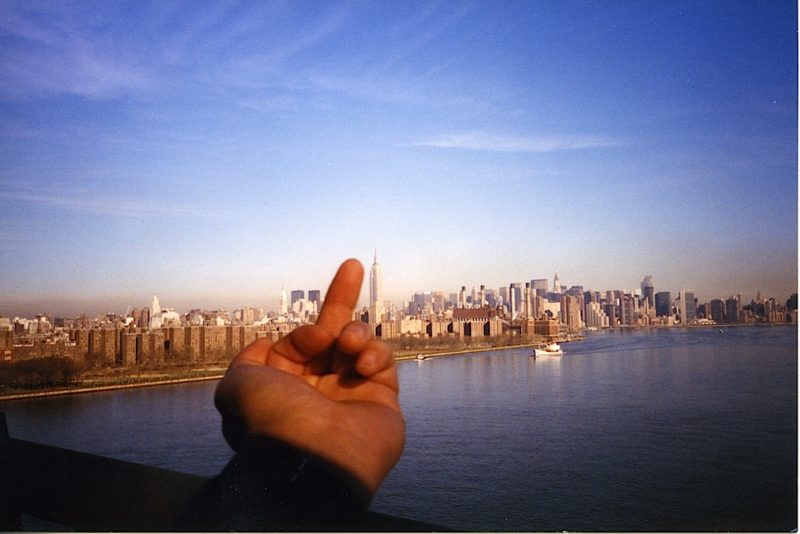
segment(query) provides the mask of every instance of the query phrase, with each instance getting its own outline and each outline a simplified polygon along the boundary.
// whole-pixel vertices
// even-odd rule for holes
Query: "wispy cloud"
[[[209,25],[212,16],[208,15],[206,20],[198,22],[189,17],[182,37],[172,40],[170,59],[192,70],[194,78],[207,87],[213,87],[227,91],[232,89],[258,95],[263,91],[273,92],[278,89],[307,91],[306,72],[314,62],[314,50],[327,43],[338,34],[351,16],[349,7],[336,4],[319,12],[304,13],[297,22],[296,6],[290,3],[248,8],[245,21],[232,21],[220,15],[210,36],[201,34],[201,38],[190,28]],[[300,23],[297,31],[286,30]]]
[[[297,111],[299,107],[298,99],[291,95],[280,95],[275,97],[252,99],[245,99],[238,102],[241,108],[257,111]]]
[[[500,152],[550,152],[554,151],[596,148],[616,146],[621,145],[619,141],[606,137],[581,135],[569,136],[560,135],[514,136],[503,135],[482,131],[466,131],[462,132],[444,134],[425,140],[411,143],[411,146]]]
[[[7,37],[0,51],[0,90],[5,95],[17,98],[26,98],[65,94],[72,94],[89,97],[115,96],[131,89],[137,90],[152,86],[153,80],[131,50],[126,50],[115,36],[96,31],[91,26],[91,22],[82,19],[83,15],[90,16],[87,12],[76,13],[57,4],[46,5],[31,9],[21,4],[7,3],[0,12],[0,34]]]
[[[55,191],[37,192],[0,190],[0,199],[14,203],[26,203],[33,204],[50,209],[61,209],[99,215],[134,218],[179,218],[188,217],[206,219],[218,219],[223,218],[222,213],[212,207],[193,204],[167,202],[145,198],[127,198],[104,195],[90,194],[83,196],[72,196],[60,194]]]

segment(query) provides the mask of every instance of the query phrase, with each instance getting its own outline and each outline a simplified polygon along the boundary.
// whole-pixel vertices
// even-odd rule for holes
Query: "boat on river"
[[[536,348],[535,347],[533,357],[543,356],[563,356],[563,351],[558,343],[550,343],[540,348]]]

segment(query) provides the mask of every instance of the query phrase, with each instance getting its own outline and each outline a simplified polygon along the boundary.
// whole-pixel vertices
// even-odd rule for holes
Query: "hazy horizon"
[[[235,296],[225,295],[204,300],[194,300],[190,297],[174,301],[169,294],[154,292],[146,295],[122,296],[89,296],[73,298],[65,296],[37,301],[12,302],[4,301],[0,307],[0,316],[13,317],[33,317],[38,314],[48,314],[52,317],[72,318],[84,315],[91,317],[107,313],[122,314],[135,308],[149,307],[154,294],[158,296],[161,307],[174,309],[180,313],[187,313],[192,309],[202,309],[207,311],[222,310],[230,312],[247,307],[263,309],[265,313],[272,311],[277,312],[279,307],[280,283],[275,295],[264,295],[260,297]],[[684,286],[671,288],[658,286],[658,280],[653,278],[655,292],[667,291],[672,293],[672,298],[676,299],[680,290],[693,290],[700,304],[718,298],[724,299],[741,293],[743,306],[754,300],[760,291],[762,298],[772,298],[783,304],[797,288],[777,294],[769,294],[760,290],[750,295],[736,290],[709,295],[705,290]],[[446,288],[419,288],[414,292],[427,292],[442,291],[448,297],[458,291],[464,285],[469,295],[473,287],[479,288],[482,283],[489,290],[498,290],[503,286],[507,287],[513,282],[525,284],[535,278],[548,278],[548,290],[552,291],[553,277],[538,276],[513,280],[501,285],[493,285],[484,281],[478,281],[472,284],[461,284]],[[598,291],[604,293],[609,290],[634,291],[639,290],[641,281],[621,286],[599,288],[587,286],[579,281],[569,282],[559,276],[562,286],[583,285],[585,291]],[[384,290],[388,295],[386,299],[399,306],[410,299],[413,293],[396,297],[391,296],[396,291],[386,291],[386,268],[381,262],[381,268],[384,274]],[[365,279],[362,285],[359,306],[364,307],[368,305],[368,283],[370,264],[365,264]],[[310,286],[284,287],[288,296],[292,290],[304,290],[307,298],[308,290],[319,289],[324,300],[328,279],[323,286]]]
[[[368,271],[377,247],[387,299],[398,304],[416,291],[453,291],[483,284],[491,288],[559,274],[563,284],[595,290],[634,289],[650,274],[657,292],[693,289],[701,301],[741,293],[747,302],[758,293],[784,301],[797,290],[797,5],[793,2],[586,2],[570,1],[433,3],[279,2],[225,2],[188,6],[174,2],[43,4],[10,1],[0,4],[0,263],[2,270],[0,315],[124,312],[127,307],[145,307],[156,292],[164,306],[237,309],[246,306],[275,310],[280,289],[325,289],[340,261],[357,256]]]

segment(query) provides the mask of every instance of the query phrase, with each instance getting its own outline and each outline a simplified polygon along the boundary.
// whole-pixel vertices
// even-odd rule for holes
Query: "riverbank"
[[[188,372],[196,376],[188,376],[185,370],[178,373],[172,373],[168,371],[148,373],[140,373],[128,376],[96,376],[81,381],[80,385],[32,391],[16,391],[9,393],[0,393],[0,401],[28,400],[38,398],[110,391],[126,389],[178,384],[221,379],[225,373],[225,368],[218,368],[196,369]],[[415,360],[420,353],[427,358],[450,357],[473,353],[513,349],[521,347],[534,347],[541,343],[529,343],[516,345],[467,347],[455,349],[451,347],[439,349],[405,350],[395,349],[395,361]]]
[[[179,373],[164,372],[124,376],[94,377],[83,381],[77,386],[31,391],[15,391],[11,393],[0,393],[0,401],[9,401],[68,395],[177,384],[221,379],[225,371],[221,366],[203,369],[184,370]],[[395,361],[417,360],[419,354],[425,359],[462,356],[467,354],[523,348],[534,348],[543,344],[539,342],[529,342],[512,345],[505,344],[498,346],[481,345],[472,347],[463,346],[458,348],[448,347],[409,349],[400,349],[394,346]],[[750,327],[783,326],[798,326],[793,324],[789,325],[741,324],[726,324],[724,325],[690,325],[689,329],[716,328],[720,329]],[[562,344],[579,341],[586,339],[586,335],[573,335],[557,341]],[[663,328],[682,328],[674,325],[668,326],[654,325],[646,327],[624,327],[632,329]],[[614,329],[603,329],[597,331],[606,331]],[[192,373],[196,376],[185,376]]]
[[[497,347],[491,347],[469,348],[456,350],[438,351],[403,351],[403,353],[395,356],[395,361],[402,361],[419,359],[417,355],[422,355],[425,359],[443,357],[456,356],[473,353],[493,351],[509,350],[517,348],[532,347],[540,345],[538,342],[534,344],[525,344]]]
[[[499,351],[523,348],[534,348],[543,346],[543,342],[528,342],[519,344],[496,346],[485,346],[460,348],[456,350],[451,349],[439,350],[424,349],[422,350],[411,350],[395,351],[395,361],[415,360],[418,359],[418,355],[422,355],[424,359],[457,356],[474,353],[493,351]],[[560,344],[581,341],[587,338],[582,335],[572,335],[571,337],[555,340]]]
[[[191,371],[138,373],[129,375],[110,375],[106,376],[98,375],[82,380],[76,385],[28,391],[19,389],[11,392],[0,393],[0,401],[7,401],[31,399],[44,397],[59,396],[157,386],[187,383],[221,379],[226,369],[222,367],[210,367],[203,369],[195,369]]]

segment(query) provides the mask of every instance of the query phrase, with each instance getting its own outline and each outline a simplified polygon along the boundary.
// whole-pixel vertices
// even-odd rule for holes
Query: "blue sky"
[[[657,292],[691,288],[704,300],[737,293],[787,298],[797,287],[797,11],[794,2],[489,1],[481,2],[3,2],[0,11],[0,314],[121,312],[147,303],[155,291],[164,306],[236,309],[246,305],[275,309],[280,288],[323,289],[342,258],[359,257],[368,269],[377,247],[387,296],[399,303],[417,290],[454,292],[463,285],[499,286],[559,274],[562,283],[600,290],[637,288],[644,275],[651,274]]]

